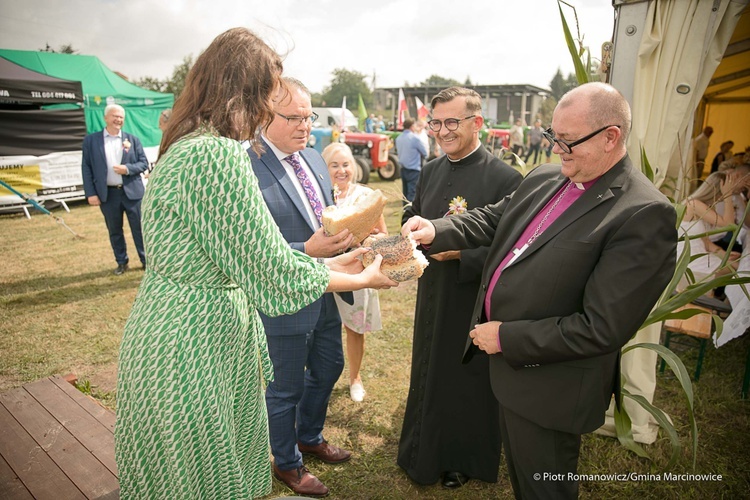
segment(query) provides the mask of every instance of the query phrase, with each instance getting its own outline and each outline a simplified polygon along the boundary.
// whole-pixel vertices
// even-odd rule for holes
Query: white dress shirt
[[[117,135],[111,135],[105,128],[104,133],[104,146],[107,165],[107,186],[113,186],[122,185],[122,175],[115,173],[113,169],[113,165],[120,165],[122,160],[123,153],[122,138],[122,133],[120,130]]]

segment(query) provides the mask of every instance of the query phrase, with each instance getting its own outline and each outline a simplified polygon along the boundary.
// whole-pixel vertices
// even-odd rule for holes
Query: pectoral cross
[[[505,267],[509,266],[510,265],[516,261],[525,251],[529,246],[528,242],[520,248],[514,249],[512,250],[513,256],[510,261],[509,260]]]

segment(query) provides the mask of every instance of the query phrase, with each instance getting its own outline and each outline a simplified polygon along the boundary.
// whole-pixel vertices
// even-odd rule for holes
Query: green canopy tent
[[[139,137],[145,147],[159,146],[161,138],[161,132],[158,127],[158,119],[162,110],[172,107],[174,102],[173,94],[155,92],[143,89],[125,80],[109,69],[96,56],[77,55],[43,52],[0,49],[0,56],[28,69],[61,79],[80,81],[83,89],[84,109],[88,134],[105,128],[103,116],[104,108],[109,104],[120,104],[126,111],[126,120],[123,129]]]

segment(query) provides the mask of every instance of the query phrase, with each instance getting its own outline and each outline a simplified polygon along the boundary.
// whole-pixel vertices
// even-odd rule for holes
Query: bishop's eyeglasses
[[[572,142],[566,141],[562,139],[555,138],[553,129],[549,128],[541,133],[551,144],[557,143],[563,153],[570,154],[574,146],[584,143],[598,134],[613,126],[619,128],[619,125],[607,125],[579,139]]]

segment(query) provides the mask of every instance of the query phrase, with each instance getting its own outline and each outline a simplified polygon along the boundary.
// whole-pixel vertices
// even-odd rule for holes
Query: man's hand
[[[496,321],[491,321],[486,323],[475,325],[475,329],[471,330],[469,335],[473,340],[473,344],[489,354],[494,354],[500,352],[498,345],[498,331],[502,322]]]
[[[114,165],[113,168],[114,172],[121,175],[128,175],[129,172],[127,167],[124,165]]]
[[[461,259],[461,253],[459,249],[454,251],[446,251],[434,254],[429,256],[429,257],[434,259],[438,261],[459,260]]]
[[[323,227],[320,227],[304,245],[305,253],[312,257],[330,257],[341,254],[352,245],[354,237],[347,228],[332,236],[327,235]]]
[[[428,220],[418,216],[413,216],[402,226],[401,233],[405,238],[410,234],[415,241],[419,244],[427,245],[433,242],[435,235],[435,226]]]
[[[97,195],[95,195],[87,197],[88,204],[94,206],[99,206],[101,205],[101,201]]]

